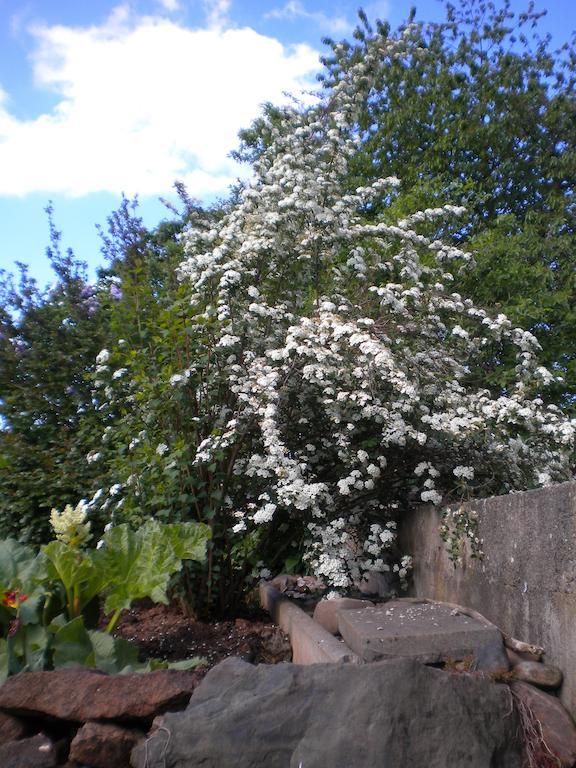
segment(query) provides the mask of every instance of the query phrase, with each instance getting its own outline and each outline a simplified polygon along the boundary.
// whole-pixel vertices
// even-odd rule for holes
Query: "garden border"
[[[352,651],[345,643],[329,633],[292,600],[282,595],[279,590],[269,583],[261,582],[259,589],[261,607],[270,614],[275,623],[279,625],[289,637],[292,647],[293,663],[304,665],[320,663],[363,663],[359,656]]]

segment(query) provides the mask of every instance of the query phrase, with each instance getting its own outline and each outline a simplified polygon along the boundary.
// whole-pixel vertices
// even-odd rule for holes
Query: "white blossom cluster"
[[[198,328],[210,327],[204,337],[211,363],[197,378],[196,399],[204,433],[197,446],[195,464],[198,470],[226,457],[225,489],[231,514],[231,534],[240,537],[281,520],[293,536],[304,536],[305,556],[315,574],[336,589],[347,588],[369,570],[393,571],[405,578],[411,559],[396,550],[396,518],[413,500],[441,504],[443,497],[464,484],[470,492],[499,493],[567,478],[576,425],[555,408],[545,406],[539,394],[556,377],[537,362],[538,343],[532,334],[513,326],[503,314],[494,317],[451,289],[453,271],[474,266],[472,257],[452,245],[419,234],[418,225],[464,212],[451,204],[421,211],[392,224],[385,210],[399,182],[391,176],[352,190],[347,185],[347,170],[359,142],[358,113],[372,91],[371,73],[381,57],[402,57],[412,40],[410,26],[401,40],[373,39],[363,60],[352,64],[320,104],[307,109],[288,107],[267,126],[271,140],[254,164],[254,178],[213,228],[191,227],[184,236],[187,255],[178,276],[189,283]],[[517,381],[496,399],[478,380],[483,367],[504,346],[516,351]],[[170,386],[185,386],[191,369],[172,375]],[[385,212],[368,220],[365,212],[375,204]],[[160,444],[155,451],[162,456],[168,446]],[[107,364],[105,349],[97,362]]]
[[[61,513],[56,509],[51,509],[50,519],[50,523],[55,535],[56,539],[69,546],[78,548],[83,546],[91,537],[91,524],[87,517],[88,505],[82,499],[75,508],[67,504]]]

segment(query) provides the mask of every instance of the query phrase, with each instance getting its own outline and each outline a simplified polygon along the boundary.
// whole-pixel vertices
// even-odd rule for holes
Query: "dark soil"
[[[122,637],[138,646],[142,660],[149,658],[157,658],[170,661],[177,661],[196,656],[202,657],[207,661],[202,669],[206,671],[226,657],[237,656],[251,663],[274,663],[291,660],[291,650],[288,638],[276,625],[270,622],[266,614],[259,615],[252,619],[239,618],[231,621],[202,622],[188,617],[176,606],[150,605],[143,604],[124,612],[120,619],[114,634]]]

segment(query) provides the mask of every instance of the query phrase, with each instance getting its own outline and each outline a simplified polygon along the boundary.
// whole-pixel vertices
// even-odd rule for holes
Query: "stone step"
[[[343,611],[338,614],[339,631],[347,646],[366,662],[394,658],[408,658],[429,664],[461,660],[472,655],[477,656],[478,651],[489,644],[503,644],[500,632],[493,626],[457,612],[449,606],[434,604],[407,603],[400,601],[391,601],[377,606]]]

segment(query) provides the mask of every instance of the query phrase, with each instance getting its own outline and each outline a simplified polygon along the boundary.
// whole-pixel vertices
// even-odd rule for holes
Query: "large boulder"
[[[133,768],[291,768],[396,768],[407,766],[419,768],[521,768],[520,750],[516,742],[518,723],[508,688],[478,677],[452,674],[409,660],[393,660],[364,665],[345,664],[253,666],[232,657],[211,670],[195,692],[186,711],[160,717],[145,747],[139,744],[132,753]]]
[[[15,714],[44,717],[80,722],[91,720],[150,720],[156,715],[164,711],[184,708],[199,680],[198,673],[173,670],[161,670],[145,674],[127,674],[109,675],[96,671],[78,667],[45,672],[23,672],[8,679],[0,687],[0,708]]]

